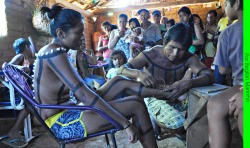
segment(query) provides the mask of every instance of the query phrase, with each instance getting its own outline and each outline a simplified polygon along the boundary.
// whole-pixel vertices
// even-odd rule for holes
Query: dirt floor
[[[65,147],[72,148],[78,148],[82,147],[91,148],[105,148],[107,147],[106,143],[105,138],[104,136],[100,136],[95,138],[90,139],[87,141],[75,144],[70,144]],[[43,134],[33,142],[32,141],[28,147],[32,148],[33,147],[40,148],[44,148],[44,143],[46,140],[46,147],[55,148],[53,147],[58,147],[58,144],[46,133]],[[142,147],[139,142],[138,142],[134,144],[129,144],[127,140],[127,135],[125,131],[121,131],[116,133],[116,139],[118,147],[119,148],[142,148]],[[158,146],[161,148],[183,148],[186,146],[181,141],[176,138],[169,138],[158,142]]]
[[[59,144],[54,140],[52,138],[49,134],[45,132],[43,128],[40,126],[33,126],[32,130],[34,135],[40,135],[40,136],[30,141],[27,147],[28,148],[59,148]],[[100,136],[98,137],[89,139],[89,140],[75,144],[70,144],[66,145],[66,148],[107,148],[106,142],[105,140],[105,136]],[[118,147],[119,148],[142,148],[142,147],[139,142],[138,142],[134,144],[129,144],[127,138],[128,140],[127,135],[125,131],[120,131],[115,134]],[[186,148],[185,144],[180,140],[175,137],[170,137],[161,141],[157,141],[158,145],[159,148]],[[236,122],[232,122],[233,136],[232,142],[230,148],[242,148],[242,139],[239,132],[238,128],[234,128],[236,127]],[[15,118],[0,118],[0,136],[6,135],[6,134],[15,121]],[[11,148],[7,146],[0,142],[0,148]]]
[[[49,134],[44,131],[42,127],[34,127],[32,132],[36,135],[41,135],[28,143],[30,144],[26,147],[28,148],[57,148],[60,146],[59,145],[56,141],[51,138]],[[83,148],[81,147],[90,148],[107,148],[106,142],[104,136],[100,136],[98,137],[89,139],[89,140],[75,144],[70,144],[66,145],[66,148]],[[115,134],[118,147],[119,148],[142,148],[142,147],[139,142],[138,142],[134,144],[129,144],[127,138],[128,140],[127,135],[125,131],[120,131]],[[185,148],[185,147],[184,143],[175,137],[170,137],[172,138],[167,138],[161,141],[157,141],[159,148]],[[0,136],[6,134],[8,130],[14,121],[14,119],[10,119],[8,120],[0,120]],[[5,145],[0,142],[0,148],[9,148],[9,147]]]

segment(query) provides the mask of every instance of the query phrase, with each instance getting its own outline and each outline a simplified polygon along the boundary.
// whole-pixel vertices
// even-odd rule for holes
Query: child
[[[220,74],[228,74],[232,71],[233,84],[234,86],[215,96],[208,101],[207,108],[208,117],[209,137],[209,143],[211,148],[219,147],[220,148],[226,148],[230,147],[232,133],[229,120],[230,117],[234,116],[238,123],[238,127],[242,136],[243,131],[242,126],[242,119],[243,105],[242,107],[243,99],[243,94],[241,89],[243,81],[243,0],[226,0],[225,6],[225,10],[226,14],[230,20],[234,20],[238,19],[237,22],[229,26],[220,34],[218,42],[216,55],[214,60],[214,64],[218,65]]]
[[[143,44],[143,32],[140,26],[139,22],[137,18],[132,18],[129,20],[129,24],[131,31],[131,33],[126,37],[125,42],[131,45],[129,45],[130,53],[130,58],[127,60],[129,61],[136,57],[142,50],[142,48],[141,44]]]
[[[112,67],[108,72],[106,76],[108,80],[116,76],[117,75],[117,71],[120,66],[126,63],[127,63],[127,59],[124,52],[121,50],[116,50],[112,52],[111,57],[111,65]]]
[[[102,30],[106,33],[105,34],[100,36],[99,38],[98,45],[98,52],[101,52],[103,56],[105,62],[109,62],[111,53],[112,53],[112,50],[108,49],[109,36],[110,36],[112,30],[111,26],[112,28],[112,24],[110,22],[106,21],[104,21],[101,26],[102,26]]]

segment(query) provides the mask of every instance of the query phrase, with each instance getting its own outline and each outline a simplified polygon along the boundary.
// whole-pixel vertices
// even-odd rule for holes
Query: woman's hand
[[[126,130],[128,137],[129,142],[134,143],[138,141],[139,139],[139,131],[132,123]]]
[[[167,99],[171,100],[176,99],[180,96],[188,91],[192,86],[191,81],[189,80],[180,80],[178,81],[177,81],[174,83],[170,85],[169,86],[169,87],[164,90],[167,91],[172,91]]]
[[[140,72],[140,74],[138,76],[137,81],[141,82],[144,86],[151,87],[155,88],[156,82],[156,81],[152,75],[151,73],[145,72]]]
[[[118,30],[119,35],[117,36],[122,37],[125,35],[125,30]]]

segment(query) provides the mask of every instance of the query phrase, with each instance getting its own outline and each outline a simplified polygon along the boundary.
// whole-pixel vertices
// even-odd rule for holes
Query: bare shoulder
[[[156,56],[161,55],[162,52],[164,47],[161,45],[157,45],[153,47],[149,50],[145,51],[143,51],[143,53],[152,58],[154,57],[158,57]]]
[[[200,63],[201,62],[196,54],[189,54],[186,56],[187,64],[194,64],[194,62],[196,62]]]
[[[67,50],[63,47],[61,47],[56,44],[51,44],[53,43],[46,45],[40,49],[37,55],[40,56],[48,55],[52,54],[56,52],[63,51],[65,52]]]
[[[187,60],[186,64],[187,66],[187,67],[191,68],[192,72],[195,73],[199,72],[201,69],[208,68],[205,66],[206,65],[202,63],[199,59],[197,55],[191,55]]]

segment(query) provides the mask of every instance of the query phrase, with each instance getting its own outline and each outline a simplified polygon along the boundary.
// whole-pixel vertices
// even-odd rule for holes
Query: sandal
[[[25,140],[24,138],[18,139],[20,138],[15,138],[11,139],[8,137],[6,138],[3,140],[2,139],[2,143],[11,147],[16,148],[22,148],[28,145],[28,144]]]

